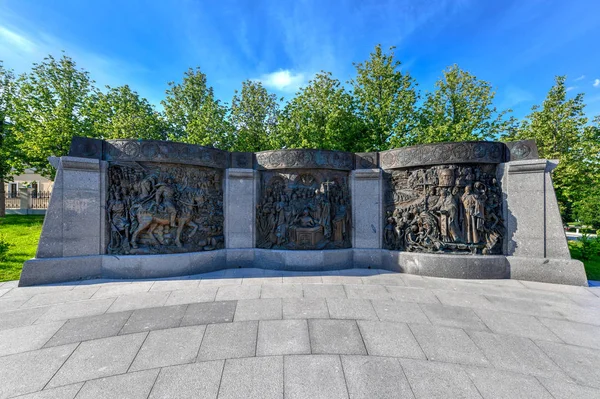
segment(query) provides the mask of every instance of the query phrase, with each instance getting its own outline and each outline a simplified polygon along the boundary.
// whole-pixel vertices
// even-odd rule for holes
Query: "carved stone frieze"
[[[506,161],[513,161],[529,159],[538,159],[538,152],[535,140],[521,140],[523,141],[507,142],[505,144],[508,149],[509,159]]]
[[[348,173],[343,171],[325,170],[295,170],[267,171],[261,172],[261,194],[257,206],[256,217],[257,239],[256,246],[260,248],[281,249],[331,249],[351,247],[351,220],[350,195],[348,187]]]
[[[502,241],[504,234],[504,226],[502,218],[502,193],[496,178],[496,164],[461,164],[459,165],[441,165],[430,167],[418,167],[389,171],[386,175],[386,217],[383,235],[384,247],[388,249],[418,252],[435,252],[497,254],[502,253]]]
[[[165,163],[120,162],[110,164],[108,171],[109,188],[106,207],[110,232],[107,250],[108,254],[152,254],[203,251],[224,248],[223,223],[224,218],[223,211],[222,170],[203,167]]]
[[[256,153],[256,170],[285,169],[310,169],[319,168],[351,171],[354,167],[354,154],[345,152],[322,150],[301,149],[297,150],[285,150],[265,151]]]

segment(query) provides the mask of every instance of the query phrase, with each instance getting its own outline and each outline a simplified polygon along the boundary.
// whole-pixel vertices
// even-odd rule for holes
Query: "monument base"
[[[226,249],[202,252],[159,255],[129,255],[125,256],[101,255],[54,258],[36,258],[25,262],[18,286],[28,286],[99,278],[122,279],[141,279],[183,276],[234,268],[254,268],[308,272],[339,270],[355,268],[383,269],[395,272],[435,277],[466,279],[514,279],[543,282],[587,286],[587,280],[583,264],[578,260],[531,258],[498,255],[494,256],[432,254],[394,251],[381,249],[355,249],[295,251],[247,248],[249,249]]]

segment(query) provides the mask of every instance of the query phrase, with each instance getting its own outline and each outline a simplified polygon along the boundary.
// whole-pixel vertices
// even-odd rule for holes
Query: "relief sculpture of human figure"
[[[159,183],[156,190],[155,199],[157,206],[162,206],[169,215],[170,219],[170,227],[176,227],[176,222],[177,210],[174,204],[174,197],[175,189],[173,186],[173,180],[171,177],[167,177],[163,183]]]
[[[483,228],[485,217],[484,205],[477,194],[473,192],[472,187],[469,185],[465,187],[465,191],[461,199],[465,210],[465,242],[475,244],[481,242],[480,232]]]

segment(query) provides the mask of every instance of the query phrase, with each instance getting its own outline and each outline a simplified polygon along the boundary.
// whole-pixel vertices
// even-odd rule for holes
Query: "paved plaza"
[[[351,270],[308,274],[247,269],[238,269],[195,276],[147,281],[118,281],[96,280],[49,286],[17,288],[17,282],[0,283],[0,398],[240,398],[600,398],[600,289],[509,280],[465,281],[406,275],[374,270]]]

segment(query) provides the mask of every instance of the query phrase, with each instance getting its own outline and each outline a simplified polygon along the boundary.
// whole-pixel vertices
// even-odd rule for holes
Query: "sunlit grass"
[[[8,215],[0,219],[0,238],[12,244],[3,260],[0,260],[0,281],[15,280],[19,279],[24,261],[34,258],[41,232],[44,216],[34,215]]]

